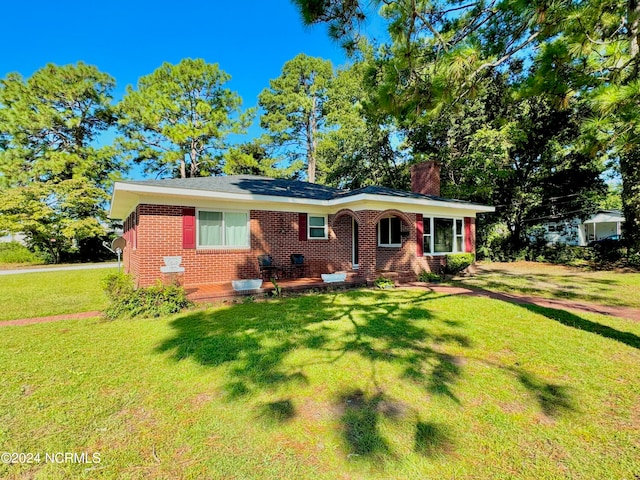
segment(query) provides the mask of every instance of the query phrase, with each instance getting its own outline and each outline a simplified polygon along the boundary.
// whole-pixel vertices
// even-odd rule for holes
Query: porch
[[[232,286],[231,282],[222,282],[189,286],[185,288],[189,299],[198,303],[214,302],[219,301],[252,295],[257,296],[261,296],[272,292],[275,288],[272,282],[265,280],[259,289],[251,290],[235,291]],[[319,277],[288,278],[278,280],[277,283],[283,292],[301,292],[313,289],[322,290],[327,290],[338,287],[341,288],[355,288],[368,285],[366,279],[356,272],[349,272],[344,282],[338,282],[326,283]]]

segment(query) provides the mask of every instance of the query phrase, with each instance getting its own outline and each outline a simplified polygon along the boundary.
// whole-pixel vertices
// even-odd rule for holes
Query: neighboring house
[[[2,236],[0,236],[0,243],[4,243],[15,242],[25,245],[26,243],[26,236],[22,233],[9,233],[9,234]]]
[[[374,280],[381,270],[387,270],[418,273],[423,270],[434,270],[444,264],[446,253],[475,252],[475,219],[477,214],[494,211],[493,207],[439,197],[440,187],[440,168],[431,161],[412,167],[412,192],[372,186],[350,191],[309,183],[245,175],[122,182],[115,182],[111,205],[110,218],[123,220],[126,245],[124,252],[125,271],[133,274],[141,286],[151,284],[159,278],[164,256],[181,256],[185,286],[258,277],[257,256],[266,253],[282,264],[289,263],[290,254],[303,254],[312,276],[335,271],[354,271],[369,281]]]
[[[578,246],[585,246],[591,241],[603,239],[612,235],[620,235],[622,232],[622,226],[624,219],[621,212],[617,210],[602,210],[583,222],[576,218],[546,223],[544,226],[546,230],[545,239],[552,244],[564,244]]]

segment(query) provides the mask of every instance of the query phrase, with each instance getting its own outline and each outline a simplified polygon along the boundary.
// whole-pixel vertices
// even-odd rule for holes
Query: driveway
[[[117,268],[117,263],[100,263],[96,264],[87,264],[73,265],[57,266],[35,267],[34,268],[28,267],[16,269],[10,269],[4,270],[0,269],[0,275],[6,275],[28,273],[56,271],[64,271],[79,270],[94,269]]]

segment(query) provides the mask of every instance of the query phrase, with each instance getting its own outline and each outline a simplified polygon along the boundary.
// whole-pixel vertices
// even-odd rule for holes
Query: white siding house
[[[578,246],[585,246],[590,242],[594,240],[600,240],[613,235],[620,235],[622,232],[622,226],[624,219],[621,212],[616,210],[602,210],[583,222],[576,218],[564,220],[560,220],[556,222],[547,222],[544,226],[546,230],[545,239],[551,244],[564,244]]]

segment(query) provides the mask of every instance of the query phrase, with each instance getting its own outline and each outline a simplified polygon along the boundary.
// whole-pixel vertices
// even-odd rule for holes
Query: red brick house
[[[439,169],[432,161],[412,167],[412,192],[372,186],[350,191],[315,184],[247,175],[119,182],[115,183],[111,205],[110,218],[123,220],[126,245],[123,255],[125,271],[133,274],[140,286],[152,284],[161,277],[164,256],[181,256],[185,286],[259,277],[257,255],[271,254],[276,262],[289,263],[291,254],[303,254],[311,276],[338,271],[356,272],[367,280],[373,280],[383,271],[419,272],[432,270],[443,264],[446,253],[475,252],[475,218],[478,213],[495,211],[493,207],[439,197],[440,189]]]

